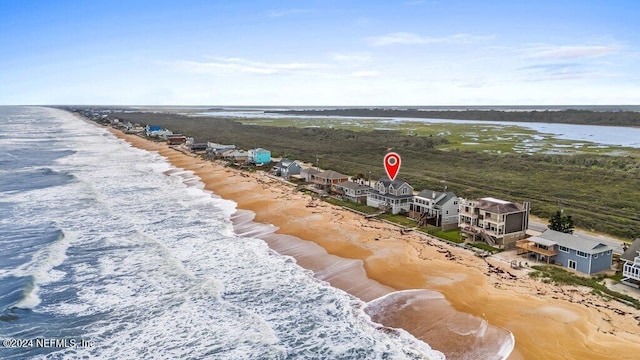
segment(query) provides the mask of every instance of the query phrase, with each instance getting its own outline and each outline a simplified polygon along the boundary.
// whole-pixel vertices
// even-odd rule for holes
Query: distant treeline
[[[394,131],[356,132],[340,129],[281,127],[245,125],[231,119],[196,117],[155,113],[113,113],[112,116],[144,124],[156,124],[195,138],[198,143],[208,141],[233,144],[245,149],[263,147],[270,150],[274,157],[286,156],[292,159],[313,163],[319,160],[321,168],[330,169],[351,175],[361,174],[374,180],[384,174],[382,160],[385,153],[392,149],[402,155],[402,166],[399,176],[414,186],[416,190],[427,189],[442,190],[445,185],[459,196],[472,198],[490,196],[518,202],[531,201],[533,214],[546,219],[560,207],[573,216],[577,226],[632,239],[640,235],[640,160],[635,158],[592,155],[567,156],[555,155],[494,154],[469,151],[446,151],[435,149],[436,145],[446,143],[446,138],[413,136]]]
[[[640,112],[625,111],[613,112],[609,111],[605,112],[585,110],[541,111],[517,111],[475,110],[453,111],[449,110],[437,111],[426,111],[411,109],[359,108],[346,108],[344,109],[305,110],[265,111],[267,113],[274,113],[290,115],[350,116],[355,117],[390,117],[469,120],[524,122],[537,122],[594,125],[627,126],[640,126]]]

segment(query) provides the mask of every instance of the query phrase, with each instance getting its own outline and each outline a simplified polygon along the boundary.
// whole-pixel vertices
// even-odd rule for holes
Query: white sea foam
[[[38,293],[41,285],[47,284],[55,281],[59,281],[66,273],[53,269],[63,263],[66,257],[66,252],[71,242],[76,236],[69,232],[65,233],[61,232],[57,240],[34,253],[30,262],[12,271],[11,275],[18,277],[32,276],[32,285],[22,300],[15,305],[17,308],[33,308],[40,304],[41,300]]]

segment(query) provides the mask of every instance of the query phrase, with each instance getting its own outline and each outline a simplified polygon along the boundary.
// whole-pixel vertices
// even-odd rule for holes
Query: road
[[[578,230],[573,233],[579,234],[584,237],[596,241],[600,242],[612,247],[614,253],[619,254],[623,254],[623,241],[603,235],[597,235]],[[542,232],[547,229],[547,223],[542,221],[534,220],[530,218],[529,223],[528,229],[538,232]]]

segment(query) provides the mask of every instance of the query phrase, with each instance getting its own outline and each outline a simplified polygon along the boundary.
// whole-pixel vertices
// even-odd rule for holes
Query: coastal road
[[[573,233],[579,234],[584,237],[592,240],[600,242],[612,247],[614,253],[619,254],[623,254],[623,241],[603,235],[598,235],[591,233],[584,232],[584,231],[577,230]],[[534,220],[530,218],[529,223],[528,229],[538,232],[542,232],[547,229],[547,223],[545,222]]]

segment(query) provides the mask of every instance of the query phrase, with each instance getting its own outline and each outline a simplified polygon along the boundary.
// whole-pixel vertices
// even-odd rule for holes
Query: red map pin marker
[[[385,155],[384,160],[384,166],[387,174],[389,178],[393,181],[396,177],[399,171],[401,164],[401,158],[396,152],[392,152]]]

